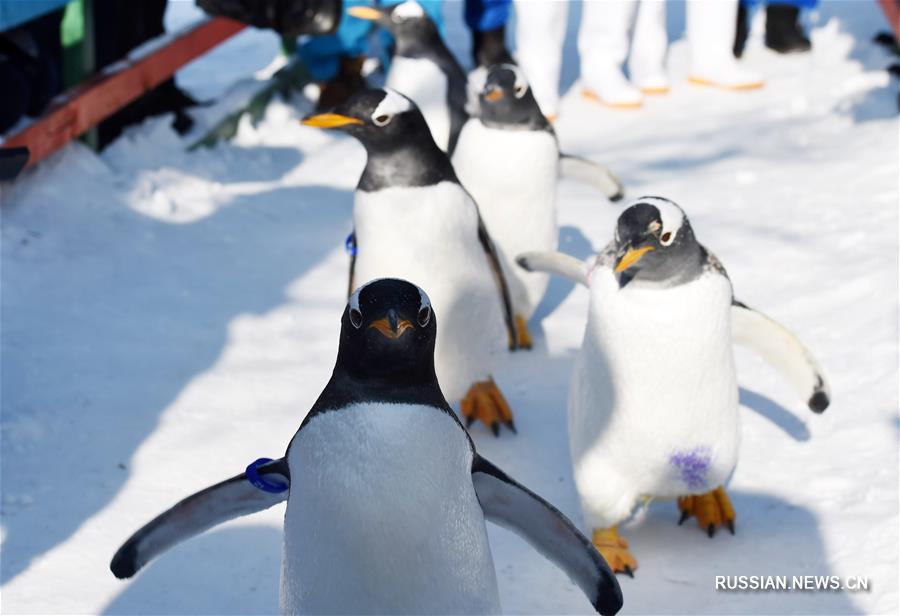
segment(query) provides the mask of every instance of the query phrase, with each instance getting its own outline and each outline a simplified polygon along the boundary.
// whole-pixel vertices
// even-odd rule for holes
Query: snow
[[[2,191],[2,604],[3,613],[276,613],[283,507],[224,525],[171,551],[130,582],[115,580],[106,567],[115,549],[138,526],[188,493],[236,473],[258,456],[278,457],[331,373],[348,268],[342,242],[350,228],[352,193],[365,153],[355,142],[297,125],[306,108],[275,101],[258,127],[243,123],[234,142],[189,154],[164,119],[144,122],[98,157],[76,142]],[[690,522],[679,528],[674,503],[652,503],[622,529],[641,565],[634,579],[621,578],[626,613],[896,613],[898,609],[898,163],[897,88],[884,70],[890,59],[868,41],[884,24],[876,3],[825,2],[812,18],[813,54],[778,58],[752,38],[745,61],[768,77],[764,90],[737,94],[687,85],[682,5],[670,2],[672,92],[637,111],[608,111],[580,98],[576,84],[564,100],[557,131],[565,151],[597,157],[622,175],[630,195],[662,194],[684,206],[698,236],[727,266],[740,299],[788,325],[817,355],[831,376],[834,404],[821,416],[812,415],[781,378],[747,352],[737,351],[744,429],[741,456],[729,489],[738,517],[737,534],[709,538]],[[565,433],[565,402],[573,360],[583,332],[588,293],[556,279],[537,312],[535,350],[509,356],[496,376],[515,412],[519,434],[495,439],[481,426],[472,429],[479,452],[580,522]],[[578,588],[516,536],[492,526],[490,536],[504,607],[508,613],[586,613],[590,608]],[[279,43],[271,34],[249,30],[189,67],[178,79],[194,92],[214,97],[267,65]],[[562,249],[581,258],[606,244],[619,211],[589,187],[564,180],[559,190]],[[715,575],[808,575],[867,576],[868,592],[715,592]],[[468,40],[457,5],[448,3],[448,31],[455,52],[466,59]],[[577,75],[574,40],[570,36],[563,78],[567,88]],[[179,2],[182,21],[196,9]]]

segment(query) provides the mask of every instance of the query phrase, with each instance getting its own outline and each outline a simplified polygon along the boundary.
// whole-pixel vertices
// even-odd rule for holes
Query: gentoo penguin
[[[659,197],[641,197],[619,216],[613,240],[591,265],[559,253],[532,253],[519,256],[519,263],[526,269],[559,274],[590,287],[589,319],[573,377],[569,405],[569,432],[575,479],[587,523],[593,529],[593,541],[615,570],[631,573],[638,564],[615,528],[639,503],[651,498],[677,498],[682,522],[693,514],[711,537],[722,524],[734,532],[735,513],[723,487],[735,467],[739,441],[738,392],[733,355],[733,341],[747,344],[784,372],[806,398],[811,409],[820,414],[829,404],[828,386],[817,362],[795,337],[778,324],[734,299],[731,282],[719,261],[697,241],[687,217],[677,204]]]
[[[514,263],[515,256],[525,251],[556,250],[558,236],[555,205],[556,187],[561,170],[582,169],[584,177],[600,184],[609,199],[619,200],[624,190],[617,178],[602,166],[586,160],[561,154],[553,128],[541,111],[521,70],[513,64],[502,64],[474,70],[469,79],[470,118],[463,127],[452,157],[453,166],[461,182],[479,205],[486,225],[497,246],[510,288],[520,346],[529,349],[532,343],[527,324],[549,283],[549,276],[524,274]]]
[[[446,46],[432,20],[415,0],[408,0],[399,4],[386,7],[374,7],[354,6],[347,9],[349,15],[375,22],[389,31],[395,39],[396,45],[386,81],[387,87],[398,91],[415,101],[427,122],[435,141],[442,150],[452,153],[460,131],[466,119],[466,76],[456,59]]]
[[[302,122],[309,126],[340,129],[359,140],[368,152],[367,162],[355,192],[354,213],[356,255],[351,264],[355,282],[384,277],[401,277],[426,287],[444,316],[438,338],[435,362],[442,389],[450,400],[462,399],[461,411],[470,423],[477,417],[498,434],[501,421],[514,430],[512,412],[490,375],[508,340],[514,349],[517,345],[508,290],[494,246],[481,220],[477,206],[459,182],[447,155],[435,145],[421,112],[409,98],[390,89],[362,91],[331,112],[308,117]]]
[[[244,473],[189,496],[133,534],[112,558],[111,570],[118,578],[128,578],[166,549],[227,520],[265,509],[286,500],[281,599],[283,613],[336,614],[455,614],[498,613],[500,609],[496,577],[484,519],[512,529],[568,574],[600,614],[615,614],[623,601],[614,575],[592,545],[561,512],[480,456],[443,396],[435,374],[433,358],[438,316],[424,291],[404,280],[382,279],[363,286],[351,296],[343,312],[339,349],[332,377],[294,435],[283,459],[253,462]]]

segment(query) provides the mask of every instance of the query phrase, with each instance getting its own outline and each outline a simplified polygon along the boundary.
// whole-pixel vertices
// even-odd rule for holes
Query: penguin
[[[407,0],[401,3],[386,7],[352,6],[346,12],[353,17],[373,21],[390,32],[396,45],[385,85],[400,92],[415,101],[425,118],[437,145],[446,152],[452,153],[460,131],[467,118],[466,109],[466,76],[456,59],[446,46],[433,22],[416,0]]]
[[[354,279],[351,283],[383,277],[407,278],[429,289],[435,304],[444,314],[436,351],[437,372],[443,390],[450,400],[461,400],[461,410],[469,424],[479,418],[498,436],[501,423],[516,431],[508,403],[490,375],[507,342],[512,349],[517,346],[510,296],[498,255],[474,201],[460,184],[448,157],[434,142],[422,114],[411,99],[389,88],[359,92],[331,112],[308,117],[301,122],[308,126],[337,129],[357,138],[367,150],[368,159],[355,193],[353,214],[356,256],[350,261]]]
[[[556,250],[558,237],[556,217],[556,187],[562,168],[577,176],[576,168],[583,170],[585,179],[600,183],[605,195],[614,202],[623,197],[622,183],[600,164],[561,154],[554,130],[541,111],[521,70],[510,63],[474,70],[469,77],[470,118],[463,127],[451,161],[461,182],[479,205],[487,227],[496,243],[511,294],[520,348],[531,348],[532,340],[527,324],[548,285],[549,275],[526,275],[515,265],[514,257],[521,252],[539,250]]]
[[[632,574],[638,564],[617,527],[639,504],[653,498],[676,498],[682,523],[693,515],[711,538],[722,525],[734,533],[735,513],[724,487],[736,466],[739,442],[738,392],[732,343],[747,344],[788,376],[816,414],[829,406],[830,394],[824,373],[812,354],[787,329],[735,299],[726,269],[696,238],[688,218],[676,203],[660,197],[641,197],[619,216],[613,240],[590,265],[560,253],[531,253],[519,255],[519,264],[527,270],[555,273],[589,287],[590,301],[586,330],[573,375],[569,400],[569,436],[576,485],[593,541],[615,571]]]
[[[616,614],[623,602],[617,579],[590,541],[558,510],[477,453],[474,444],[442,394],[433,366],[438,314],[424,290],[404,280],[382,279],[363,285],[350,298],[342,313],[339,349],[332,376],[289,443],[285,456],[275,461],[258,459],[245,472],[188,497],[134,533],[117,551],[110,565],[114,576],[127,579],[168,548],[229,519],[266,509],[286,500],[281,581],[281,608],[285,614],[499,613],[500,605],[494,565],[485,524],[486,519],[515,531],[577,583],[598,614]]]

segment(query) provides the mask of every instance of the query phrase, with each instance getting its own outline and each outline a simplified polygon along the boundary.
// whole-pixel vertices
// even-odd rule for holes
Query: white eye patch
[[[412,104],[409,99],[398,92],[388,88],[384,88],[385,96],[375,109],[371,115],[373,121],[377,118],[384,116],[392,117],[401,113],[408,111],[412,108]],[[382,126],[385,122],[379,124]]]
[[[420,296],[420,311],[425,308],[431,308],[431,304],[430,299],[423,289],[417,286]]]
[[[364,284],[355,290],[348,300],[348,306],[350,310],[354,310],[361,312],[359,304],[359,298],[362,291],[368,286],[374,283],[386,279],[382,278],[372,280]],[[431,304],[430,299],[423,289],[417,286],[416,287],[419,293],[420,301],[420,311],[425,308],[431,308]]]
[[[518,66],[512,65],[505,65],[503,66],[513,71],[515,75],[514,90],[515,95],[518,99],[524,96],[527,91],[529,86],[524,74]]]
[[[652,205],[658,209],[662,222],[662,234],[668,233],[672,234],[670,242],[674,240],[674,237],[680,229],[685,219],[685,215],[682,209],[678,205],[671,201],[659,197],[645,196],[636,200],[631,204],[644,203]]]
[[[361,286],[355,290],[348,300],[348,306],[350,310],[360,311],[359,304],[359,296],[361,292],[364,288],[370,284],[375,281],[373,280]]]
[[[398,21],[406,19],[422,17],[425,15],[424,10],[420,4],[414,0],[409,0],[398,5],[393,10],[391,14],[394,21]]]
[[[493,70],[505,69],[511,71],[515,75],[514,86],[514,94],[517,98],[521,98],[527,92],[528,84],[524,74],[518,66],[510,64],[501,64],[494,68]],[[481,86],[482,91],[484,87],[484,83],[483,82]]]

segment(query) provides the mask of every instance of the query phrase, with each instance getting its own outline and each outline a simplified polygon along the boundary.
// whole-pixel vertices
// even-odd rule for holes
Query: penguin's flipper
[[[460,132],[469,118],[467,109],[468,95],[467,77],[453,53],[442,43],[434,50],[435,56],[434,60],[447,77],[447,102],[450,119],[447,152],[448,156],[452,156],[456,146]]]
[[[581,261],[574,257],[560,252],[546,251],[536,251],[519,254],[516,258],[517,264],[528,272],[543,272],[560,276],[579,284],[589,287],[589,269],[586,263]]]
[[[507,328],[510,350],[515,350],[519,348],[519,340],[515,322],[514,313],[509,287],[502,269],[496,247],[479,213],[478,218],[478,238],[486,254],[501,296],[505,322]]]
[[[810,409],[817,413],[821,413],[830,405],[830,389],[822,368],[810,351],[785,327],[763,314],[750,308],[737,300],[732,301],[732,335],[734,342],[752,350],[783,375],[806,401]]]
[[[469,117],[467,110],[467,98],[466,79],[464,74],[460,68],[458,74],[452,75],[449,80],[448,87],[448,107],[450,119],[450,127],[449,131],[447,153],[448,157],[452,157],[454,151],[460,134]]]
[[[581,157],[560,153],[559,162],[560,175],[588,184],[597,188],[606,195],[609,200],[614,202],[623,199],[625,192],[624,186],[621,181],[611,170],[597,162]]]
[[[245,472],[187,497],[137,531],[118,549],[110,564],[111,571],[119,579],[129,578],[154,558],[178,543],[231,519],[264,510],[287,499],[289,490],[285,489],[277,493],[269,492],[254,486],[248,479]],[[289,484],[289,471],[285,458],[260,465],[257,470],[260,476],[277,477]]]
[[[472,470],[473,484],[486,519],[517,533],[564,571],[582,590],[598,613],[608,615],[618,612],[623,602],[621,590],[614,574],[588,538],[583,535],[567,517],[546,501],[512,479],[487,460],[475,453]]]

